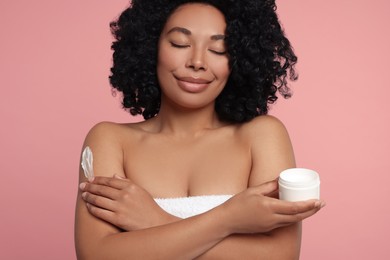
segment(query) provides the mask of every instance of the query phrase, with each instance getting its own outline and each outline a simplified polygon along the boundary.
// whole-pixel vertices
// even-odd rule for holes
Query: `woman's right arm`
[[[223,227],[217,221],[220,217],[217,212],[209,212],[209,214],[188,219],[170,224],[152,228],[128,232],[111,232],[103,227],[107,223],[88,223],[88,219],[86,211],[82,212],[77,213],[76,240],[77,254],[79,259],[183,259],[192,259],[202,254],[224,238],[227,234]]]
[[[90,214],[79,192],[76,210],[75,239],[78,259],[193,259],[201,255],[233,233],[248,233],[265,232],[281,226],[296,222],[312,214],[316,211],[314,204],[303,203],[291,209],[291,204],[281,202],[271,198],[261,195],[263,189],[267,189],[267,185],[249,189],[239,196],[235,196],[231,201],[203,214],[169,224],[128,232],[123,232],[114,226]],[[84,146],[90,146],[94,155],[94,170],[96,176],[105,176],[110,177],[114,174],[124,177],[122,151],[119,140],[116,139],[115,128],[117,126],[107,123],[103,123],[93,128],[87,137]],[[80,168],[80,182],[86,182],[83,173]],[[239,224],[237,220],[238,214],[240,218]]]
[[[146,229],[128,232],[123,232],[116,227],[90,214],[80,192],[77,197],[75,227],[75,238],[76,250],[78,259],[188,259],[192,259],[202,254],[224,238],[229,235],[220,221],[220,212],[216,210],[199,216],[169,224]],[[117,125],[109,123],[101,123],[94,127],[87,136],[83,147],[89,146],[93,150],[94,160],[94,170],[95,176],[102,176],[111,177],[115,174],[125,177],[123,170],[123,155],[121,146],[116,133]],[[79,177],[80,183],[87,181],[80,166]]]

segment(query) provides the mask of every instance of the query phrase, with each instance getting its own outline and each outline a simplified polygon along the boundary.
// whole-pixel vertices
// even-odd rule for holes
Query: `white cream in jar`
[[[302,168],[291,168],[286,170],[282,171],[279,177],[279,199],[289,201],[300,201],[312,199],[320,199],[320,180],[319,176],[317,172],[313,170]]]

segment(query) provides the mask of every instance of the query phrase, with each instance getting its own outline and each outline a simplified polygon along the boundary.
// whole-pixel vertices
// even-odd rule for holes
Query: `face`
[[[170,102],[182,107],[191,108],[196,108],[209,105],[213,106],[216,98],[222,91],[228,79],[230,73],[229,64],[224,38],[225,36],[226,23],[223,14],[217,9],[209,5],[192,3],[194,4],[185,4],[174,11],[167,21],[159,39],[159,49],[157,71],[158,78],[162,92],[162,107],[165,103]]]

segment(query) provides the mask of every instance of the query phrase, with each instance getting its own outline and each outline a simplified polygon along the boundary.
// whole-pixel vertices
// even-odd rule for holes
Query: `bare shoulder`
[[[83,149],[87,146],[91,147],[94,159],[94,163],[95,175],[99,175],[112,176],[113,172],[120,175],[124,175],[123,168],[123,155],[124,143],[135,127],[131,124],[122,124],[110,122],[100,122],[92,127],[85,139]]]
[[[109,122],[100,122],[93,126],[90,130],[88,134],[87,133],[86,141],[95,141],[93,142],[107,140],[107,138],[112,139],[117,139],[120,135],[120,134],[123,130],[123,125],[117,123]]]
[[[285,126],[280,120],[272,116],[260,116],[242,125],[242,135],[250,145],[251,149],[252,163],[252,169],[250,179],[250,185],[257,185],[273,179],[277,177],[281,171],[288,168],[295,167],[295,160],[291,141]]]
[[[243,124],[241,128],[242,134],[253,141],[257,141],[264,140],[264,141],[269,140],[270,137],[275,136],[279,136],[288,135],[287,131],[284,125],[280,120],[273,116],[267,115],[262,115],[264,116],[259,116],[248,122]]]
[[[121,145],[124,138],[126,139],[134,133],[140,131],[139,123],[130,123],[124,124],[105,121],[96,124],[91,128],[86,137],[86,143],[90,143],[90,142],[103,144],[101,143],[116,145]]]

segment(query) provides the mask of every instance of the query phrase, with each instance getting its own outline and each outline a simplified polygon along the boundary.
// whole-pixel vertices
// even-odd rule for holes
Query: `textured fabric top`
[[[160,207],[172,215],[182,218],[186,218],[194,216],[205,212],[210,210],[215,207],[219,206],[232,197],[232,195],[205,195],[203,196],[192,196],[188,197],[168,198],[156,198],[155,200]]]

